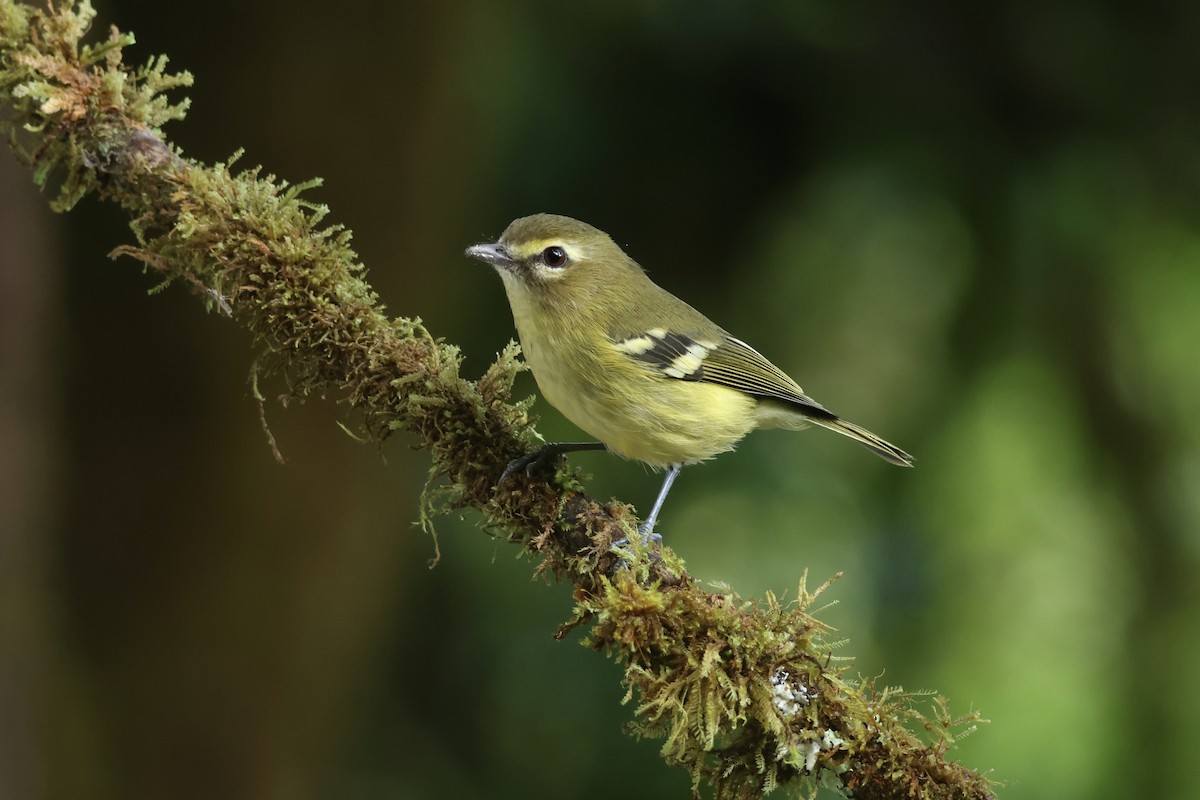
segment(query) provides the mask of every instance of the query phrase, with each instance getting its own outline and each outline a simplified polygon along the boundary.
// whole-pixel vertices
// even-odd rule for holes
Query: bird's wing
[[[776,399],[795,406],[807,415],[819,418],[836,418],[832,413],[804,394],[796,382],[745,342],[723,333],[716,336],[695,336],[661,328],[656,328],[625,337],[615,342],[616,349],[630,358],[643,363],[666,378],[719,384],[756,396]]]
[[[711,335],[690,335],[659,328],[614,339],[614,349],[667,379],[706,382],[721,385],[755,396],[783,402],[814,423],[856,440],[889,462],[902,466],[913,466],[912,456],[867,430],[842,419],[803,393],[798,384],[749,345],[723,332]]]

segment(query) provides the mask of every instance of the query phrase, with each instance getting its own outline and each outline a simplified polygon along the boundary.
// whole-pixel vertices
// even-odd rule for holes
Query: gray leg
[[[658,535],[654,533],[656,521],[665,499],[681,469],[681,465],[671,465],[666,474],[662,486],[649,515],[639,528],[639,533],[644,542]]]
[[[681,469],[681,465],[672,465],[667,471],[661,488],[649,515],[643,523],[638,527],[638,536],[643,547],[650,543],[661,544],[662,538],[660,534],[654,532],[655,523],[670,489]],[[613,566],[613,572],[630,567],[630,562],[621,556]],[[613,542],[613,547],[622,548],[628,543],[627,538],[623,537],[621,539]],[[657,553],[653,553],[652,558],[659,557]]]

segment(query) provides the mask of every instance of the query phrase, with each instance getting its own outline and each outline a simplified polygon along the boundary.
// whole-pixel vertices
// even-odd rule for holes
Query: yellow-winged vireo
[[[496,243],[471,246],[465,253],[493,266],[503,279],[525,358],[545,399],[599,443],[552,443],[510,464],[503,477],[562,452],[604,449],[667,471],[660,492],[639,533],[651,536],[661,507],[681,467],[733,449],[745,435],[755,428],[801,429],[813,423],[850,437],[893,464],[911,467],[913,457],[867,430],[842,419],[806,395],[795,381],[749,346],[655,283],[607,234],[581,221],[560,215],[538,214],[513,220]]]

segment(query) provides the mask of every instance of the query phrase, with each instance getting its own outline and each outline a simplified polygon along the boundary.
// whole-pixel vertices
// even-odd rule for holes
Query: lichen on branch
[[[503,466],[539,442],[525,403],[510,402],[512,383],[521,366],[515,344],[507,348],[477,381],[461,377],[459,350],[431,335],[419,320],[385,316],[344,228],[325,223],[326,209],[303,196],[316,182],[291,184],[255,168],[237,171],[230,162],[207,166],[189,160],[167,143],[161,126],[184,117],[188,100],[171,100],[168,93],[192,83],[187,73],[168,74],[165,56],[133,69],[121,59],[133,37],[113,29],[93,44],[84,40],[96,14],[87,0],[40,10],[11,0],[0,0],[0,131],[40,185],[57,188],[53,208],[66,211],[89,192],[119,205],[129,213],[133,241],[113,254],[135,259],[165,282],[187,286],[206,304],[246,328],[262,351],[260,369],[284,376],[289,396],[342,398],[361,414],[365,436],[378,442],[401,430],[429,450],[443,504],[477,509],[490,530],[540,555],[539,571],[574,582],[576,608],[559,634],[587,625],[586,642],[622,662],[637,735],[661,738],[663,759],[690,771],[697,791],[707,783],[719,798],[752,798],[782,785],[808,795],[824,784],[861,797],[984,798],[992,792],[986,778],[946,759],[950,745],[979,721],[975,714],[954,720],[939,700],[928,718],[915,710],[913,697],[849,677],[849,658],[835,657],[829,629],[812,614],[812,604],[828,585],[810,593],[802,579],[794,602],[744,600],[731,589],[698,587],[674,552],[636,553],[628,569],[611,547],[637,524],[627,505],[590,498],[569,473],[516,476],[497,489]],[[929,731],[922,739],[909,726]]]

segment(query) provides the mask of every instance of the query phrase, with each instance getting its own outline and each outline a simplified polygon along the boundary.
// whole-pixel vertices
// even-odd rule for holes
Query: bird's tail
[[[889,462],[895,465],[909,467],[913,466],[914,459],[911,455],[864,428],[832,415],[828,418],[813,415],[807,418],[813,423],[846,436],[858,442]]]

